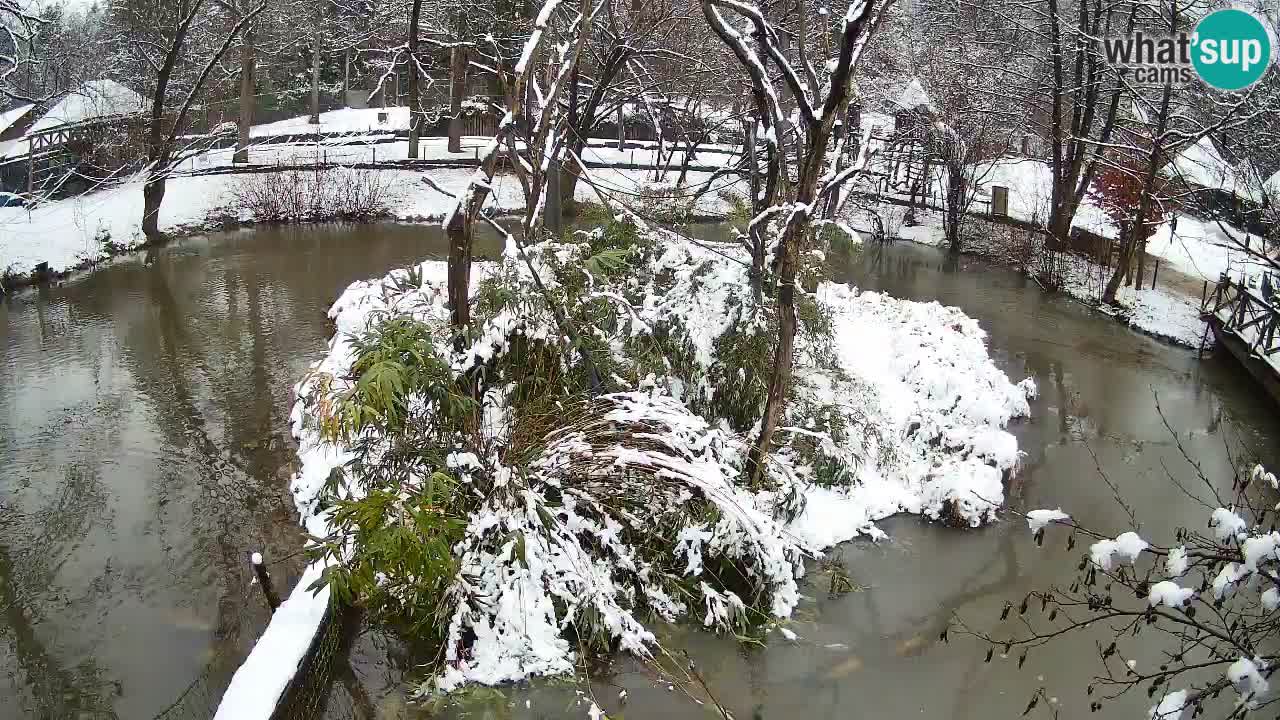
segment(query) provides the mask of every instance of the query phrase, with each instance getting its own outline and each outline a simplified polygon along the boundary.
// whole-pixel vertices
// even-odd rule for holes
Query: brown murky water
[[[0,718],[205,718],[267,618],[256,586],[250,585],[245,553],[262,547],[284,592],[297,577],[301,536],[285,487],[292,459],[287,422],[292,384],[323,350],[330,331],[324,313],[342,286],[444,250],[442,239],[429,227],[321,227],[252,230],[184,241],[159,251],[151,267],[133,257],[57,287],[31,290],[0,305]],[[670,629],[666,644],[689,651],[718,699],[739,717],[1018,717],[1038,677],[1063,702],[1064,717],[1082,717],[1094,646],[1084,637],[1031,657],[1020,672],[1012,660],[984,665],[979,645],[961,638],[940,646],[936,635],[952,613],[993,625],[1004,599],[1072,575],[1074,556],[1059,546],[1035,548],[1020,521],[966,533],[903,518],[884,524],[891,541],[850,543],[842,552],[859,590],[832,600],[816,574],[794,628],[802,641],[752,649],[690,629]],[[1011,499],[1015,507],[1061,506],[1092,525],[1117,525],[1124,519],[1097,476],[1088,447],[1141,510],[1140,520],[1153,535],[1177,523],[1199,524],[1203,512],[1167,484],[1162,463],[1180,472],[1180,458],[1156,412],[1154,396],[1210,471],[1226,468],[1223,435],[1274,462],[1280,427],[1275,411],[1228,360],[1197,361],[1194,355],[1133,333],[1064,299],[1048,297],[1011,272],[908,244],[865,253],[848,275],[864,287],[961,306],[989,331],[994,356],[1014,381],[1031,374],[1042,388],[1031,418],[1014,429],[1028,458]],[[409,718],[423,714],[403,702],[406,651],[382,635],[365,632],[340,664],[325,716],[335,718]],[[595,686],[603,708],[633,717],[708,717],[708,712],[623,658]],[[586,717],[572,686],[541,683],[453,707],[453,713],[500,717]],[[1108,708],[1106,717],[1130,717],[1150,704],[1143,695]],[[630,690],[626,707],[616,699],[619,687]]]
[[[286,488],[293,456],[288,424],[292,385],[324,349],[330,331],[325,312],[343,286],[446,249],[437,228],[398,226],[326,226],[254,230],[185,240],[158,251],[151,267],[135,256],[58,286],[27,291],[0,303],[0,671],[0,718],[149,719],[174,704],[166,718],[206,718],[267,618],[261,594],[250,582],[246,553],[261,547],[283,592],[292,586],[300,569],[301,532]]]

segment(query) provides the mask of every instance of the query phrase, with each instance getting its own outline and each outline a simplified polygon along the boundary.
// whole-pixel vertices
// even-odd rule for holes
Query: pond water
[[[445,251],[444,240],[433,227],[379,225],[257,229],[179,241],[146,258],[131,257],[54,287],[30,290],[0,303],[0,708],[0,718],[206,718],[268,617],[258,588],[250,583],[246,553],[262,549],[283,595],[299,575],[302,537],[286,488],[293,462],[288,422],[292,385],[323,351],[331,330],[324,313],[345,284]],[[1186,477],[1185,465],[1157,411],[1156,401],[1209,473],[1224,473],[1232,456],[1276,460],[1280,423],[1273,407],[1229,359],[1207,359],[1137,334],[1066,299],[1048,296],[1010,270],[901,243],[867,250],[841,274],[863,287],[962,307],[988,330],[993,356],[1014,382],[1030,374],[1041,387],[1030,418],[1013,428],[1027,457],[1009,496],[1013,508],[1062,507],[1092,526],[1119,527],[1125,517],[1098,476],[1093,459],[1139,508],[1144,531],[1157,537],[1177,524],[1200,526],[1205,512],[1168,484],[1164,467]],[[983,628],[994,625],[1004,600],[1073,576],[1077,556],[1054,542],[1038,549],[1018,519],[968,533],[904,517],[883,524],[888,542],[852,542],[840,550],[858,590],[829,599],[823,575],[813,572],[793,628],[801,640],[793,645],[774,633],[766,648],[750,648],[685,627],[664,630],[665,645],[691,654],[713,695],[738,717],[1016,717],[1039,683],[1061,698],[1065,718],[1084,714],[1083,686],[1094,669],[1093,640],[1081,637],[1031,656],[1020,672],[1013,660],[983,664],[983,648],[965,637],[936,642],[945,621],[956,613]],[[410,718],[424,714],[404,701],[403,683],[412,653],[380,633],[363,632],[340,662],[324,715],[333,718]],[[603,708],[632,717],[708,717],[708,711],[623,657],[593,685]],[[448,713],[525,717],[586,716],[573,685],[539,683],[452,707]],[[1107,708],[1106,717],[1134,717],[1151,704],[1143,693]]]
[[[326,309],[346,285],[448,248],[438,228],[376,225],[260,229],[178,241],[147,257],[135,255],[53,287],[28,290],[0,303],[0,675],[0,718],[150,718],[177,702],[165,717],[206,719],[268,617],[260,591],[251,584],[246,554],[261,547],[282,594],[292,587],[302,565],[296,553],[303,539],[287,488],[294,453],[288,425],[292,386],[324,349],[330,333]]]

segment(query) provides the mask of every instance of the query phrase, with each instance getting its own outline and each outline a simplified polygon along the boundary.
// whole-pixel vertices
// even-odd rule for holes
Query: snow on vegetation
[[[1246,526],[1245,520],[1238,515],[1234,511],[1219,507],[1212,511],[1209,525],[1218,541],[1225,541],[1245,532]]]
[[[1092,544],[1090,548],[1090,558],[1093,564],[1105,570],[1110,570],[1116,558],[1131,565],[1135,564],[1139,555],[1150,545],[1133,531],[1128,531],[1112,539],[1102,540]]]
[[[392,569],[378,576],[378,603],[392,605],[418,597],[426,578],[438,576],[430,612],[418,626],[441,644],[443,661],[423,692],[573,672],[580,648],[621,649],[645,657],[657,643],[641,619],[690,620],[720,631],[743,632],[765,618],[787,618],[796,607],[803,560],[856,535],[882,536],[873,523],[903,511],[970,527],[992,520],[1003,501],[1002,478],[1016,469],[1020,452],[1004,425],[1029,412],[1027,386],[1013,385],[991,362],[979,324],[952,307],[904,301],[819,280],[802,299],[793,392],[761,485],[750,486],[744,469],[770,359],[771,305],[754,305],[737,245],[691,243],[673,235],[612,221],[604,229],[528,248],[529,260],[546,285],[536,292],[527,264],[513,255],[473,270],[474,330],[460,351],[448,339],[444,264],[435,261],[350,286],[329,311],[337,329],[328,353],[299,385],[293,423],[303,466],[292,487],[313,534],[322,537],[352,523],[351,509],[378,503],[385,513],[361,528],[371,533],[397,532],[390,518],[420,523],[417,538],[437,532],[455,563],[419,570],[410,581]],[[334,538],[323,555],[340,564],[325,576],[340,597],[347,589],[344,567],[363,567],[376,549]],[[592,373],[581,348],[565,348],[561,328],[545,307],[543,292],[557,299],[588,334]],[[407,448],[390,428],[431,427],[430,439],[414,436],[413,465],[397,464]],[[458,382],[479,383],[474,399],[449,395]],[[411,340],[412,351],[387,351]],[[379,388],[397,400],[382,404]]]
[[[1071,517],[1059,508],[1053,510],[1041,509],[1033,510],[1027,513],[1026,516],[1029,528],[1033,533],[1041,530],[1051,523],[1068,521]]]
[[[1149,710],[1150,720],[1180,720],[1183,716],[1183,712],[1187,706],[1187,698],[1188,694],[1186,689],[1164,694],[1158,703]]]
[[[1166,580],[1154,584],[1151,588],[1148,598],[1151,606],[1155,607],[1161,605],[1177,609],[1184,607],[1189,600],[1196,595],[1194,589],[1182,588],[1172,581]]]
[[[1167,635],[1171,644],[1158,671],[1139,672],[1136,660],[1126,660],[1134,684],[1158,675],[1167,690],[1175,678],[1194,681],[1191,687],[1165,693],[1149,711],[1149,718],[1180,718],[1200,715],[1221,690],[1233,689],[1238,697],[1231,710],[1254,710],[1271,702],[1269,678],[1274,658],[1256,655],[1256,644],[1274,635],[1275,610],[1280,609],[1280,532],[1252,525],[1234,507],[1218,507],[1207,513],[1207,535],[1182,529],[1176,536],[1186,543],[1167,548],[1151,545],[1133,530],[1093,543],[1088,551],[1092,566],[1081,565],[1081,582],[1065,593],[1056,590],[1047,595],[1047,603],[1061,607],[1081,596],[1092,615],[1072,618],[1066,630],[1080,630],[1113,620],[1122,621],[1145,614],[1146,624]],[[1248,478],[1239,478],[1236,499],[1260,521],[1267,513],[1246,504],[1248,481],[1266,480],[1267,470],[1256,465]],[[1038,532],[1062,511],[1039,510],[1028,514],[1028,523]],[[1114,653],[1129,654],[1117,644],[1128,632],[1116,626],[1117,633],[1109,646],[1099,645],[1103,662]],[[1063,631],[1055,627],[1009,644],[1038,643]],[[1193,661],[1184,640],[1189,629],[1197,634],[1200,654]],[[1077,589],[1095,587],[1105,573],[1106,597],[1100,598],[1088,589],[1077,595]],[[1132,591],[1142,607],[1127,607],[1124,598]],[[1155,560],[1151,567],[1140,564],[1144,555]],[[1157,579],[1162,568],[1168,579]],[[1073,535],[1082,528],[1072,525]]]

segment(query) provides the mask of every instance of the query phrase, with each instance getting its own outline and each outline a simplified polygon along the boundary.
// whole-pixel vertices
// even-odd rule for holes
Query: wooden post
[[[561,216],[561,186],[560,179],[561,173],[559,160],[554,159],[548,164],[547,175],[547,184],[545,206],[545,222],[547,229],[558,237],[562,229]]]
[[[262,555],[258,552],[253,552],[250,558],[251,564],[259,585],[261,586],[269,608],[273,614],[280,604],[280,600],[271,583],[270,576],[265,567]]]
[[[1159,266],[1159,257],[1155,261],[1153,269],[1153,274],[1150,288],[1155,289]]]

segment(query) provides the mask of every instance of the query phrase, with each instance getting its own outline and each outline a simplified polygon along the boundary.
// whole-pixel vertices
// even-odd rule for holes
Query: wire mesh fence
[[[152,720],[208,720],[213,717],[232,678],[272,618],[260,587],[246,562],[244,572],[232,580],[239,589],[233,598],[224,598],[223,608],[233,609],[234,616],[225,624],[233,630],[219,644],[201,671],[164,707],[152,716]],[[277,705],[273,719],[288,720],[299,719],[317,720],[323,716],[322,698],[328,691],[329,682],[328,669],[343,644],[343,619],[351,614],[330,612],[326,615],[307,654]],[[286,557],[281,557],[269,564],[270,572],[282,583],[277,589],[287,593],[291,582],[301,574],[302,560],[296,553]]]

